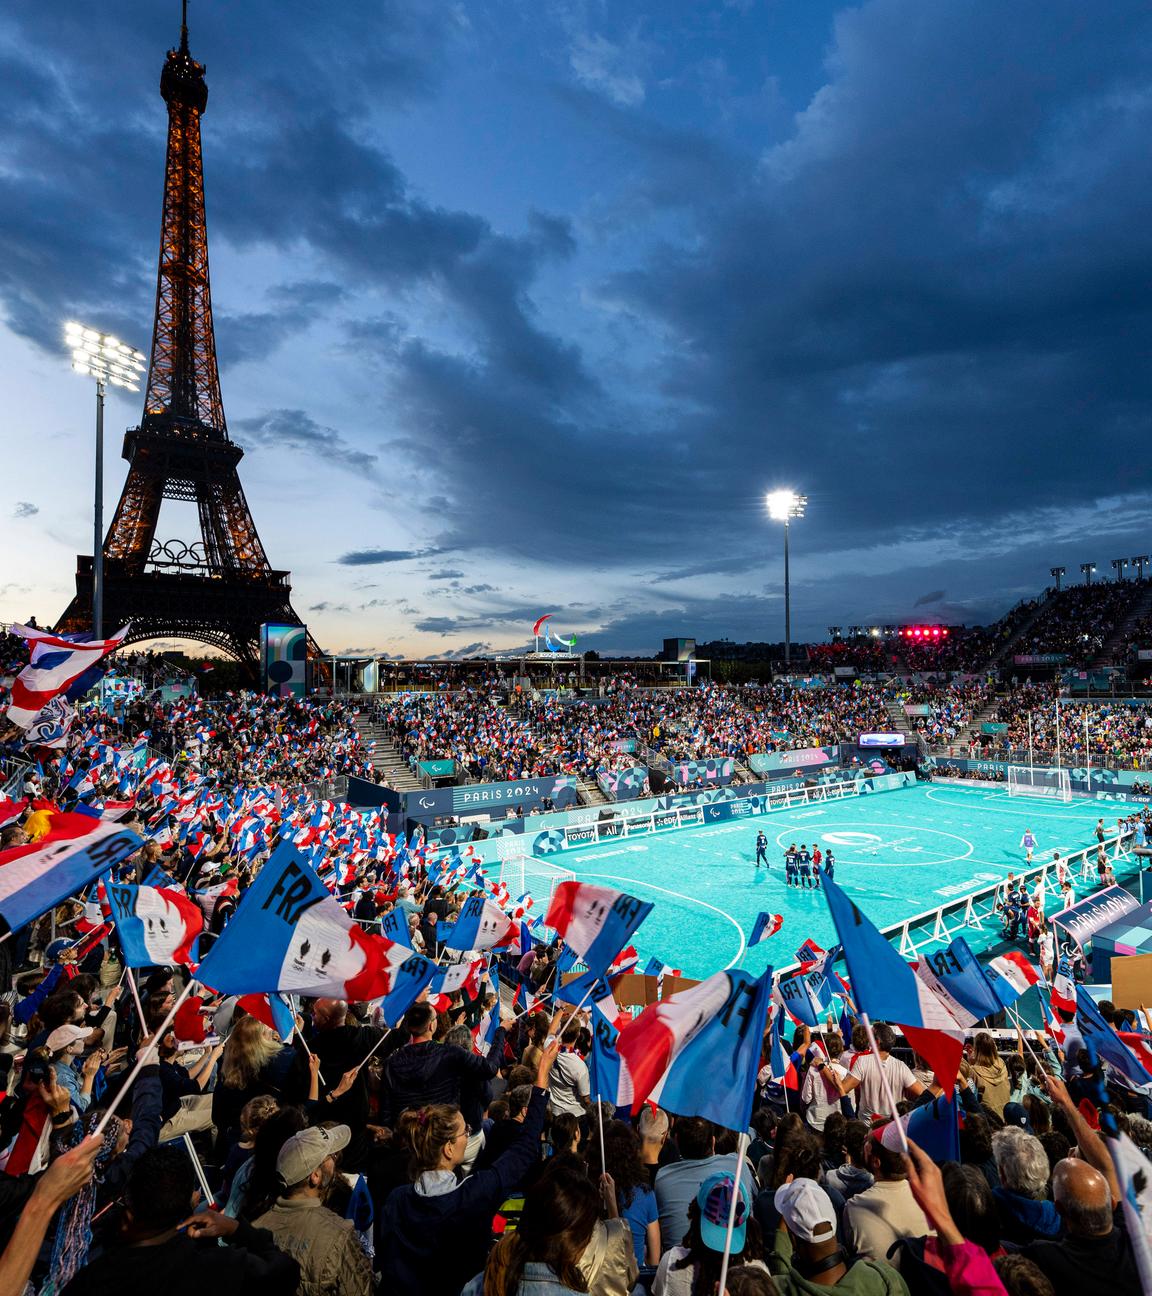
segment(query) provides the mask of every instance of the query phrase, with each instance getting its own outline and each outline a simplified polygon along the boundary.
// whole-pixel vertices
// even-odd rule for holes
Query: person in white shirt
[[[892,1115],[882,1080],[886,1079],[894,1101],[898,1102],[902,1098],[915,1098],[924,1092],[924,1088],[906,1064],[890,1054],[896,1035],[887,1023],[877,1023],[872,1026],[878,1053],[859,1054],[853,1061],[851,1071],[843,1083],[845,1091],[849,1093],[857,1090],[857,1113],[860,1118],[869,1121],[878,1115]]]
[[[590,1108],[590,1080],[587,1064],[574,1049],[582,1030],[579,1025],[569,1026],[562,1036],[562,1048],[553,1066],[549,1084],[550,1107],[553,1114],[565,1113],[582,1118]]]
[[[1076,897],[1070,881],[1066,881],[1061,885],[1062,905],[1062,909],[1067,910],[1076,904]]]
[[[843,1051],[843,1043],[838,1034],[822,1036],[822,1046],[814,1044],[810,1050],[811,1059],[801,1086],[800,1097],[806,1107],[805,1122],[817,1131],[823,1131],[828,1116],[840,1109],[841,1098],[848,1092],[843,1085],[849,1073],[839,1060]]]

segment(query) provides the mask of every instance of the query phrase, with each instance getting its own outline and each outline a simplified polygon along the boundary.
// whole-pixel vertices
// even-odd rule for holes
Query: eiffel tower
[[[139,426],[126,431],[122,454],[130,466],[118,506],[103,543],[103,624],[107,631],[131,623],[126,644],[161,637],[189,638],[222,649],[256,672],[261,623],[302,624],[290,603],[290,573],[271,569],[236,471],[244,451],[228,437],[220,387],[211,307],[200,124],[208,100],[204,66],[193,59],[188,47],[187,0],[183,0],[180,47],[167,53],[159,88],[168,108],[167,153],[154,329],[143,417]],[[77,561],[76,594],[55,628],[59,632],[86,632],[92,625],[93,558],[81,555]],[[196,503],[201,537],[195,542],[155,537],[163,499]],[[310,637],[309,656],[320,656]]]

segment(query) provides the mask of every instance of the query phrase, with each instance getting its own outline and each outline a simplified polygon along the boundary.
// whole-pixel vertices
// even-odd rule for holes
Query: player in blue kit
[[[792,843],[785,853],[786,884],[791,887],[798,884],[798,854],[796,844]]]
[[[799,884],[802,888],[811,888],[811,857],[806,843],[802,843],[798,854]]]
[[[755,843],[755,867],[757,872],[762,861],[766,870],[770,870],[770,866],[766,852],[767,844],[767,839],[762,829],[758,832]]]

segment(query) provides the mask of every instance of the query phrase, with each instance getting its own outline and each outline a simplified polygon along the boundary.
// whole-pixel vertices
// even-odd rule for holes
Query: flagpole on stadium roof
[[[64,327],[66,342],[72,352],[72,366],[75,371],[96,379],[96,435],[94,487],[92,609],[93,641],[103,639],[103,431],[105,390],[107,382],[136,393],[145,365],[143,354],[114,337],[74,322],[67,322]]]

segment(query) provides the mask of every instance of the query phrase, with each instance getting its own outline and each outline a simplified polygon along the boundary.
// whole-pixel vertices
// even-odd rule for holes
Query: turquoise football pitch
[[[1058,802],[1009,797],[1005,789],[923,785],[887,793],[800,807],[742,820],[635,836],[549,855],[548,863],[573,872],[577,878],[612,885],[656,904],[634,941],[643,965],[652,954],[689,976],[700,977],[737,963],[751,971],[794,963],[796,951],[808,936],[827,949],[836,937],[823,894],[786,886],[783,853],[791,842],[834,851],[836,881],[879,928],[886,927],[985,887],[1024,867],[1023,833],[1030,828],[1038,842],[1033,864],[1093,845],[1095,821],[1103,814],[1108,835],[1115,835],[1118,806],[1089,801]],[[784,915],[782,931],[749,951],[745,942],[759,911]],[[754,869],[756,833],[762,829],[768,839],[769,871]]]

